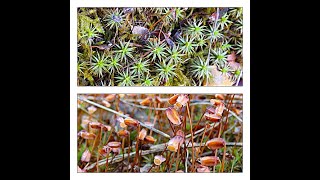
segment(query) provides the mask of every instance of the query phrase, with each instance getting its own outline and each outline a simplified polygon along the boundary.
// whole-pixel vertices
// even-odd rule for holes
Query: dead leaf
[[[229,63],[230,68],[233,72],[234,71],[238,69],[242,67],[241,66],[240,63],[232,61],[230,62]]]
[[[143,35],[147,34],[149,31],[147,28],[140,26],[134,26],[132,32],[132,34]]]
[[[236,55],[234,51],[229,55],[227,55],[227,61],[230,62],[234,62],[236,58]]]
[[[211,67],[210,65],[212,76],[213,74],[213,78],[211,78],[208,82],[204,81],[204,86],[231,86],[235,83],[232,79],[230,75],[227,73],[223,73],[218,70],[216,65],[212,65]]]

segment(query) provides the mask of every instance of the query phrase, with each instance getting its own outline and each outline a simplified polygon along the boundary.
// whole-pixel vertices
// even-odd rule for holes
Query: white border
[[[185,178],[189,179],[200,178],[217,178],[227,180],[246,180],[250,179],[250,5],[249,0],[196,0],[172,0],[168,1],[162,0],[157,1],[135,0],[71,0],[70,3],[70,85],[70,180],[84,180],[93,179],[97,180],[130,178],[149,178],[163,180],[163,178]],[[78,87],[77,84],[77,39],[76,35],[77,29],[77,7],[243,7],[243,44],[244,60],[243,67],[244,71],[243,76],[243,87]],[[154,173],[107,173],[77,173],[77,126],[77,93],[165,93],[186,93],[201,94],[224,93],[243,93],[243,99],[244,122],[243,129],[243,173],[157,173],[154,177]]]

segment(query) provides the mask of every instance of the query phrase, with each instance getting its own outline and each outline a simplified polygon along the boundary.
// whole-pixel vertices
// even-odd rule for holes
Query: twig
[[[166,143],[162,143],[157,145],[151,146],[149,150],[142,150],[141,155],[143,156],[145,155],[154,153],[163,151],[166,147]],[[112,164],[114,163],[121,162],[123,157],[123,156],[121,153],[113,158]],[[232,142],[228,142],[227,141],[226,146],[241,146],[244,145],[240,142],[241,143]],[[103,159],[98,162],[98,166],[100,166],[106,164],[106,159]],[[89,170],[96,167],[96,162],[87,167],[86,170]],[[193,145],[194,147],[205,146],[204,142],[203,144],[198,143],[194,143]],[[135,152],[131,152],[129,155],[131,157],[132,157],[137,153]],[[128,159],[128,154],[125,154],[124,156],[125,160],[127,157]],[[112,162],[111,161],[111,158],[108,158],[108,163]],[[192,147],[191,143],[188,147],[188,148],[192,148]],[[187,152],[187,156],[188,158],[188,154]]]
[[[88,103],[96,106],[103,109],[118,115],[125,118],[128,118],[129,116],[122,114],[116,111],[99,104],[83,98],[82,97],[78,97],[79,99]],[[170,139],[170,136],[167,134],[159,130],[154,128],[147,125],[146,125],[140,121],[139,122],[141,126],[153,131],[154,132],[155,132],[161,135]]]
[[[159,110],[163,111],[167,109],[168,108],[157,108],[146,106],[136,104],[129,102],[125,100],[119,100],[122,102],[129,105],[144,109],[150,109]]]

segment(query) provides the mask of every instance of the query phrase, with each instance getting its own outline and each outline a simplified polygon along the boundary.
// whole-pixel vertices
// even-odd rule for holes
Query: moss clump
[[[241,78],[242,66],[242,8],[78,8],[78,28],[77,32],[78,44],[78,86],[84,86],[227,86],[234,85]]]

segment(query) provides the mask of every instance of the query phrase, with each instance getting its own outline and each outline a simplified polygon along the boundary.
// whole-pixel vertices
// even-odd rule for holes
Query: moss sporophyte
[[[119,173],[126,172],[137,173],[142,172],[147,173],[164,172],[186,172],[190,173],[199,172],[221,173],[226,172],[242,172],[242,101],[242,94],[78,94],[78,119],[77,160],[78,172],[115,172]]]

